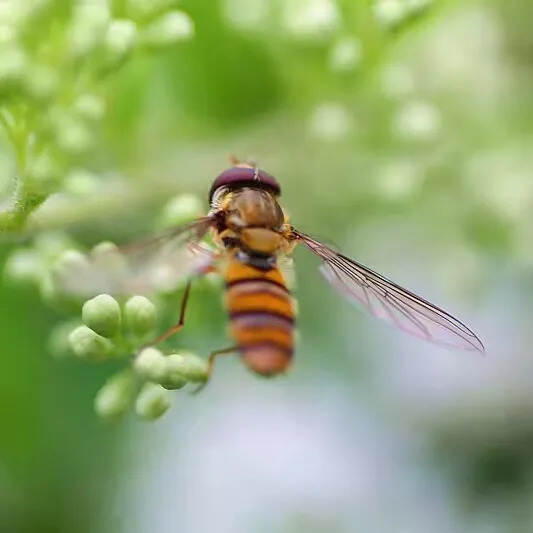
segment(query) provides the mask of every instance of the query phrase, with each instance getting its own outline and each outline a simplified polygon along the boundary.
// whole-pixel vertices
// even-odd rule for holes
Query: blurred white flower
[[[387,96],[400,98],[408,95],[413,92],[415,85],[412,74],[407,65],[401,64],[391,64],[383,69],[381,80],[383,91]]]
[[[336,141],[346,136],[351,128],[351,121],[346,108],[340,104],[331,102],[327,102],[320,105],[315,109],[311,117],[310,126],[311,134],[316,138],[327,141]]]
[[[508,64],[504,59],[502,30],[500,22],[491,10],[488,4],[475,4],[466,9],[460,10],[447,17],[444,23],[435,27],[434,31],[430,32],[422,47],[418,51],[419,57],[416,68],[420,75],[420,84],[434,91],[457,90],[464,94],[470,105],[483,104],[498,96],[509,81]]]
[[[431,139],[437,134],[441,124],[441,117],[439,112],[436,107],[426,102],[420,101],[414,101],[406,104],[400,109],[395,118],[394,123],[394,128],[399,135],[410,140],[427,140]]]
[[[169,46],[174,44],[191,38],[194,34],[194,23],[187,13],[179,11],[170,11],[152,22],[144,29],[142,37],[144,44],[155,48]]]
[[[328,36],[339,27],[341,19],[337,5],[331,0],[286,0],[284,4],[284,25],[288,32],[294,36],[306,39],[319,39]]]
[[[81,2],[75,5],[73,19],[69,31],[69,51],[76,57],[82,56],[90,52],[104,36],[110,17],[109,7],[106,2],[99,1],[95,0],[94,2]]]
[[[392,201],[402,201],[412,196],[421,185],[423,177],[417,166],[412,161],[402,160],[387,163],[381,170],[376,182],[378,193],[383,197]]]
[[[401,21],[410,15],[414,14],[419,11],[426,8],[434,0],[376,0],[374,7],[374,12],[375,16],[380,23],[386,27],[393,26]]]
[[[405,16],[408,11],[406,3],[401,0],[377,0],[374,5],[374,15],[379,22],[385,26],[393,25],[399,22]]]
[[[336,42],[331,48],[329,56],[329,64],[332,70],[338,72],[345,72],[353,70],[360,64],[362,57],[362,51],[360,42],[358,39],[351,37],[344,37]]]
[[[225,17],[229,24],[240,29],[259,29],[262,24],[264,24],[269,14],[270,0],[226,0],[223,5]]]
[[[119,61],[125,57],[133,48],[135,45],[137,37],[137,28],[134,22],[126,19],[114,19],[109,25],[105,37],[105,48],[110,60],[114,62]]]

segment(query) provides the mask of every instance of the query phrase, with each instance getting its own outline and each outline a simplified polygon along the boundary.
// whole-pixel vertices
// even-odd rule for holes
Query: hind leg
[[[232,346],[232,347],[221,349],[211,352],[208,358],[208,364],[207,379],[195,389],[192,393],[196,394],[202,390],[206,386],[210,379],[213,371],[215,360],[218,356],[230,354],[238,351],[240,347],[236,346]]]

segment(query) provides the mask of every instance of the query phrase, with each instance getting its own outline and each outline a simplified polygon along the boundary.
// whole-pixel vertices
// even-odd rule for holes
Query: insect
[[[167,260],[166,270],[154,265],[159,281],[166,271],[188,279],[182,300],[178,323],[157,338],[153,344],[161,342],[180,330],[184,325],[191,283],[195,276],[217,269],[225,280],[225,301],[229,318],[229,331],[234,340],[233,346],[212,352],[209,357],[211,371],[216,357],[226,353],[237,352],[250,370],[267,377],[286,371],[291,364],[294,348],[295,308],[281,265],[283,258],[289,257],[296,245],[301,244],[321,259],[320,269],[326,280],[344,296],[360,304],[377,317],[408,333],[442,346],[480,352],[485,351],[482,342],[468,327],[445,311],[292,226],[279,203],[281,188],[275,177],[252,165],[242,163],[225,170],[214,180],[209,193],[209,213],[186,226],[174,229],[168,234],[147,242],[147,250],[151,246],[164,247]],[[201,240],[209,233],[216,250],[204,247]]]

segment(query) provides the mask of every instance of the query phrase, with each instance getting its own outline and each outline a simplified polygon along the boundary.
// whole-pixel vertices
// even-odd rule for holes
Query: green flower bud
[[[91,251],[91,256],[96,258],[102,256],[109,254],[119,253],[119,249],[117,245],[110,241],[102,241],[93,247]]]
[[[125,321],[129,329],[135,336],[142,337],[149,333],[155,328],[157,316],[156,307],[147,297],[137,295],[130,298],[125,304],[124,313]]]
[[[150,347],[142,350],[135,359],[134,364],[134,369],[138,374],[146,379],[159,383],[165,379],[167,367],[166,366],[166,358],[160,351],[155,348]]]
[[[86,256],[82,253],[74,249],[64,250],[55,262],[52,269],[54,276],[60,280],[68,282],[71,281],[74,283],[81,278],[88,275],[90,271],[90,264]]]
[[[137,33],[137,29],[135,23],[130,20],[121,20],[117,19],[112,21],[108,27],[105,38],[105,49],[106,59],[109,63],[114,64],[118,63],[124,59],[133,49],[136,43]]]
[[[82,319],[84,324],[103,337],[110,338],[117,334],[120,327],[121,319],[121,313],[119,304],[112,296],[105,294],[101,294],[85,302],[82,309]]]
[[[132,403],[136,386],[135,376],[128,368],[127,370],[110,377],[98,392],[95,398],[94,403],[95,410],[100,417],[107,419],[116,419],[125,413]]]
[[[179,226],[190,222],[204,214],[205,209],[202,201],[197,196],[190,194],[181,194],[171,199],[164,207],[160,219],[159,225],[162,227],[168,227]]]
[[[44,271],[44,265],[42,260],[36,252],[30,248],[23,248],[14,251],[7,259],[4,270],[4,274],[7,280],[19,283],[37,283],[41,277]]]
[[[180,11],[170,11],[155,20],[144,29],[143,36],[143,43],[150,47],[165,47],[188,39],[192,37],[194,33],[194,26],[192,21],[188,15]]]
[[[112,343],[107,339],[99,335],[91,329],[85,326],[80,326],[70,333],[69,338],[70,345],[75,355],[81,359],[89,361],[101,361],[110,355],[113,347]]]
[[[176,366],[171,355],[164,357],[164,361],[165,365],[164,370],[164,377],[157,382],[166,389],[171,390],[177,390],[182,388],[187,384],[187,380],[185,376],[181,373],[181,368],[176,368],[177,364]]]
[[[188,381],[197,382],[202,382],[208,380],[208,365],[207,361],[196,355],[190,352],[182,351],[183,352],[168,355],[166,358],[167,370],[167,376],[180,376]]]
[[[139,393],[136,401],[135,408],[137,415],[147,420],[154,420],[160,417],[167,411],[171,404],[171,393],[157,384],[148,382],[144,385]]]

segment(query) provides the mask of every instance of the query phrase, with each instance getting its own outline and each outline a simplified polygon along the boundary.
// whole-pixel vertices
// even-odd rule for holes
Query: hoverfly
[[[158,280],[172,278],[187,279],[178,323],[157,338],[152,344],[162,342],[184,326],[192,278],[214,270],[220,272],[225,282],[225,300],[229,318],[229,331],[234,340],[233,346],[212,352],[209,357],[210,371],[216,357],[221,354],[235,352],[240,354],[245,365],[254,372],[268,377],[286,371],[291,364],[294,348],[295,308],[281,265],[283,258],[290,256],[296,245],[302,244],[321,259],[320,270],[328,282],[344,296],[362,305],[373,315],[412,335],[442,346],[480,352],[485,351],[482,342],[466,325],[445,311],[292,226],[279,202],[281,191],[278,181],[270,174],[250,164],[237,163],[217,176],[209,190],[209,214],[183,227],[173,229],[168,233],[140,244],[148,250],[156,246],[165,250],[166,264],[154,263],[143,267]],[[136,277],[128,290],[140,290],[145,282]],[[210,233],[215,249],[204,246],[202,240]]]

